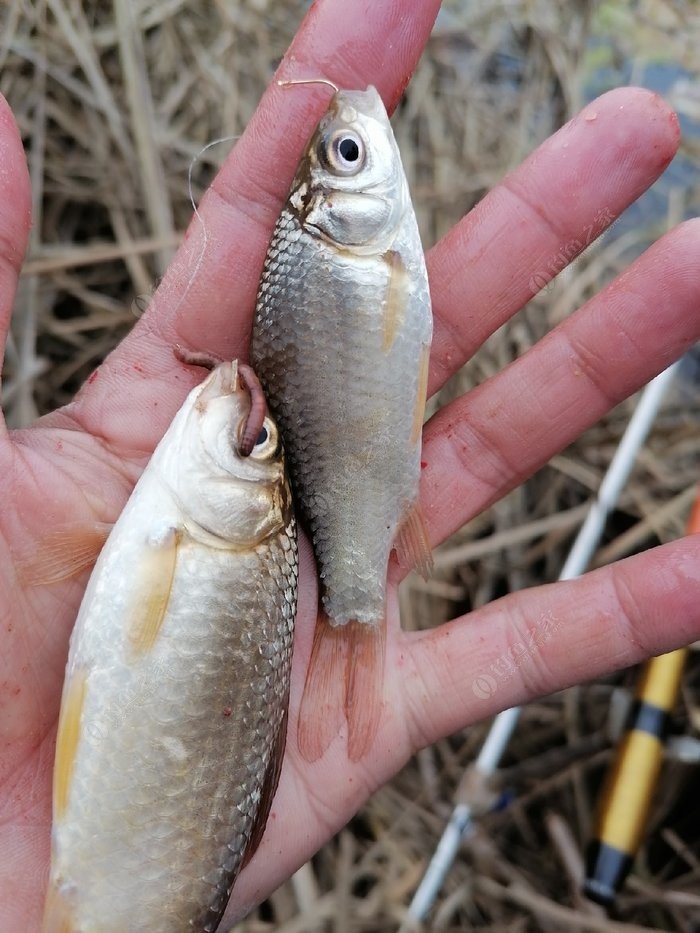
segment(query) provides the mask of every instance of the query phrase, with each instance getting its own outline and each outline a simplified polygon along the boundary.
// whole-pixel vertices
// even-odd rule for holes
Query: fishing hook
[[[336,94],[339,93],[339,89],[333,82],[328,79],[322,78],[309,78],[307,79],[295,79],[279,80],[276,82],[278,86],[285,87],[295,85],[322,84],[331,87]]]
[[[250,409],[247,416],[242,425],[239,446],[239,455],[245,457],[250,455],[261,432],[267,411],[265,396],[260,382],[254,371],[249,365],[238,362],[237,367],[237,372],[243,386],[247,389],[250,396]],[[211,371],[225,361],[210,353],[187,350],[177,343],[173,348],[174,356],[185,365],[197,366]]]

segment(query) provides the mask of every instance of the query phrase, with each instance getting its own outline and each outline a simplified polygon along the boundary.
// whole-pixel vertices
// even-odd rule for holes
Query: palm
[[[292,94],[273,87],[200,208],[201,214],[146,315],[69,407],[14,435],[0,436],[0,468],[4,481],[0,574],[2,583],[0,718],[0,928],[31,928],[38,918],[46,879],[50,818],[49,790],[55,726],[69,634],[86,580],[25,588],[14,568],[55,526],[68,521],[113,520],[145,462],[195,378],[173,359],[173,343],[232,357],[245,356],[256,280],[269,235],[303,144],[323,106],[323,91]],[[372,790],[394,773],[415,749],[496,710],[691,641],[700,634],[695,608],[700,597],[697,542],[687,539],[570,584],[521,593],[429,633],[405,634],[399,629],[395,582],[390,589],[385,700],[378,737],[370,759],[351,765],[342,735],[313,766],[303,762],[296,745],[296,719],[311,642],[316,586],[308,541],[304,542],[287,754],[272,819],[258,854],[235,888],[231,916],[263,897],[350,817]],[[690,346],[700,335],[700,229],[692,222],[667,235],[628,273],[506,371],[442,411],[425,428],[422,497],[433,543],[437,543],[536,469],[619,399],[628,395]],[[595,122],[575,121],[564,129],[571,154],[566,165],[558,157],[559,144],[548,143],[484,201],[430,253],[429,264],[436,319],[431,385],[434,390],[528,299],[529,257],[555,255],[561,242],[575,239],[601,209],[614,216],[653,182],[677,146],[677,126],[662,103],[645,92],[627,90],[597,101]],[[327,75],[345,88],[375,83],[388,101],[394,99],[408,62],[416,61],[438,4],[405,0],[400,18],[378,3],[361,24],[336,0],[318,4],[295,42],[296,61],[312,62],[302,74],[323,74],[323,62],[340,62]],[[0,176],[0,317],[6,329],[22,252],[29,197],[19,138],[10,121],[2,120],[6,172]],[[515,674],[488,700],[479,699],[463,685],[546,618],[557,622],[557,636],[527,655]],[[370,75],[362,63],[377,62],[390,39],[395,53]],[[287,76],[298,76],[291,58],[281,68]],[[615,345],[616,366],[605,365],[610,345]],[[274,156],[277,180],[270,181],[270,160]],[[357,54],[346,55],[351,38]]]

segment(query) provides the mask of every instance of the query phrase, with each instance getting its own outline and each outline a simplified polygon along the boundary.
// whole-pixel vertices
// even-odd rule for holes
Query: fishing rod
[[[664,759],[665,741],[669,718],[677,701],[688,650],[683,648],[649,660],[644,667],[622,739],[602,791],[594,836],[586,851],[586,875],[582,892],[591,899],[607,907],[613,903],[631,868],[644,836],[652,800]],[[700,533],[700,489],[687,524],[686,534]]]
[[[681,364],[677,361],[661,373],[646,386],[628,424],[585,520],[578,533],[559,577],[559,581],[570,580],[584,573],[602,535],[607,518],[616,505],[632,469],[638,452],[647,437],[663,399]],[[409,906],[407,919],[399,933],[407,933],[415,922],[425,920],[457,854],[461,841],[472,833],[477,809],[467,798],[457,803],[422,879]],[[483,788],[496,771],[516,727],[522,707],[512,707],[496,716],[479,754],[473,764],[467,768],[460,787]]]

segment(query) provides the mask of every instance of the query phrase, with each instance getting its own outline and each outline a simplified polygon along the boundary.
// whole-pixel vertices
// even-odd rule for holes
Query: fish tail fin
[[[342,627],[333,627],[326,614],[320,609],[314,632],[312,649],[299,712],[297,741],[301,755],[307,762],[313,762],[321,758],[339,731],[342,723],[345,694],[344,673],[346,666],[346,641]]]
[[[367,755],[374,741],[380,721],[382,707],[386,637],[386,623],[382,620],[377,624],[369,624],[352,621],[343,627],[348,645],[348,651],[345,675],[345,691],[344,705],[348,728],[348,756],[352,762],[359,761]]]
[[[345,715],[348,725],[348,755],[351,761],[359,761],[369,752],[377,732],[382,708],[386,629],[383,619],[375,625],[353,621],[334,627],[325,613],[320,610],[315,629],[311,655],[300,708],[297,740],[301,756],[310,763],[320,759],[340,730]]]

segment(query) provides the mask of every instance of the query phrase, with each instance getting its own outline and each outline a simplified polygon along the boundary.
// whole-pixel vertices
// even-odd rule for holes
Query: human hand
[[[0,929],[36,929],[47,877],[54,736],[69,635],[86,581],[66,581],[46,587],[23,587],[12,560],[32,551],[54,527],[69,522],[114,520],[155,445],[196,378],[173,359],[172,345],[246,359],[256,286],[267,243],[304,144],[328,101],[323,89],[294,93],[272,84],[244,135],[199,207],[187,237],[143,318],[67,407],[16,433],[0,433],[0,468],[5,486],[0,528],[2,600],[0,673]],[[316,578],[308,540],[302,540],[300,591],[286,760],[268,828],[258,853],[236,883],[227,919],[232,920],[268,894],[354,814],[373,790],[391,777],[417,748],[504,708],[690,642],[700,634],[698,538],[682,540],[573,581],[515,594],[428,633],[401,633],[396,590],[400,571],[392,564],[383,714],[373,751],[366,760],[350,764],[342,734],[312,766],[297,753],[297,716],[316,617]],[[692,221],[666,235],[618,279],[509,368],[440,412],[425,428],[421,497],[434,545],[519,483],[613,406],[682,354],[700,336],[700,225]],[[647,92],[628,89],[608,94],[560,131],[478,205],[428,256],[436,322],[430,383],[433,392],[531,297],[532,275],[605,210],[612,219],[651,184],[672,157],[678,142],[678,123],[662,101]],[[280,69],[279,77],[327,77],[345,89],[375,84],[388,104],[395,104],[430,31],[438,3],[419,0],[370,5],[362,22],[348,3],[328,0],[314,5]],[[5,334],[26,239],[30,201],[25,163],[17,131],[4,102],[0,111],[0,146],[5,171],[0,177],[0,322]],[[489,699],[476,697],[471,683],[514,643],[535,644],[513,676]],[[537,638],[545,626],[555,627],[556,638]]]

